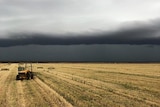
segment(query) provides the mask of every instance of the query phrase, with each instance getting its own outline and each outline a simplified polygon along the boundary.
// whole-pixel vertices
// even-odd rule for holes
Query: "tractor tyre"
[[[31,79],[30,78],[30,73],[27,73],[26,76],[27,76],[27,80]]]
[[[19,80],[19,75],[17,75],[16,78],[16,80]]]
[[[31,79],[35,78],[34,77],[33,73],[31,73]]]

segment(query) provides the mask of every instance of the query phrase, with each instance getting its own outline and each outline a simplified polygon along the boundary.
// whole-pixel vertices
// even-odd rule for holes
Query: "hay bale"
[[[1,71],[9,71],[9,69],[7,68],[1,68]]]
[[[37,69],[43,69],[43,67],[37,67]]]
[[[52,69],[56,69],[54,67],[50,67],[47,69],[51,70]]]

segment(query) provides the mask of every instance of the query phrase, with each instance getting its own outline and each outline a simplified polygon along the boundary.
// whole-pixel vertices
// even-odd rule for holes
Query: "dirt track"
[[[71,107],[73,106],[69,103],[61,96],[52,89],[42,81],[35,77],[35,79],[33,80],[29,80],[17,81],[16,82],[15,77],[17,73],[16,71],[17,69],[17,64],[13,64],[11,65],[7,65],[6,67],[11,69],[8,71],[0,71],[0,105],[4,107]]]

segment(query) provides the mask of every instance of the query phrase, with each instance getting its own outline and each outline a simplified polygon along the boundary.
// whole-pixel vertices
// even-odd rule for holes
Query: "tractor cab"
[[[25,69],[25,67],[20,67],[19,65],[18,70],[19,71],[24,71]]]

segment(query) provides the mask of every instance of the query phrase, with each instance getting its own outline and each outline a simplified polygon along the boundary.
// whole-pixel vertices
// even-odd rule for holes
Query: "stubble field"
[[[17,70],[18,64],[16,63],[8,64],[0,63],[0,106],[3,107],[160,107],[160,64],[125,64],[93,63],[33,63],[33,70],[35,76],[33,80],[22,80],[16,81]]]

